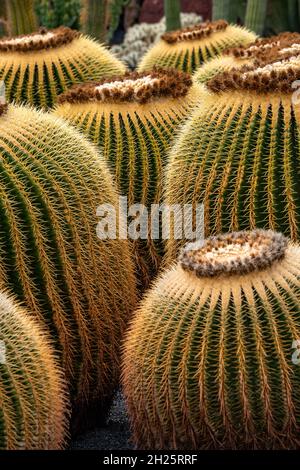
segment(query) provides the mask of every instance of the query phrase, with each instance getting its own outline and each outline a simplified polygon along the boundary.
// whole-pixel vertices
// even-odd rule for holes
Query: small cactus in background
[[[36,9],[40,25],[51,29],[56,28],[62,25],[66,26],[71,28],[78,29],[80,25],[80,20],[79,22],[80,14],[81,0],[36,0]]]
[[[135,69],[142,57],[154,43],[160,40],[161,35],[165,32],[166,26],[166,20],[164,16],[158,23],[144,23],[136,24],[128,29],[125,34],[123,43],[112,46],[111,50],[132,69]],[[202,20],[201,16],[191,13],[181,13],[180,15],[182,27],[188,27],[200,23]]]
[[[172,31],[177,30],[181,28],[180,13],[180,0],[164,0],[164,12],[166,20],[166,31]]]
[[[300,366],[293,363],[294,342],[300,340],[300,247],[291,243],[282,235],[271,231],[256,230],[221,235],[188,245],[183,251],[178,263],[160,277],[144,299],[133,320],[126,338],[123,362],[123,383],[135,444],[142,449],[299,449],[300,433]]]
[[[267,9],[268,0],[247,0],[247,6],[245,18],[245,25],[249,28],[256,32],[258,35],[262,35],[264,31]]]
[[[27,103],[43,108],[53,107],[58,95],[75,84],[117,74],[125,73],[125,66],[101,45],[77,32],[66,27],[61,27],[50,31],[43,28],[37,32],[21,38],[4,38],[0,40],[0,79],[5,81],[8,100],[18,103]]]
[[[48,340],[46,333],[29,314],[22,308],[8,295],[1,291],[0,296],[0,450],[41,450],[60,449],[65,445],[68,408],[68,400],[62,372],[56,362],[56,358]]]
[[[11,36],[21,35],[28,34],[36,30],[37,26],[37,18],[35,12],[35,0],[5,0],[5,4],[7,21],[8,31]]]
[[[105,42],[111,39],[119,24],[120,18],[124,7],[128,4],[130,0],[82,0],[81,22],[83,31],[87,34],[102,42]]]
[[[211,23],[204,23],[188,28],[166,33],[162,35],[161,40],[150,49],[142,59],[137,70],[142,71],[150,70],[155,66],[167,68],[173,67],[183,71],[191,73],[210,59],[221,54],[226,48],[242,45],[247,45],[257,39],[255,34],[243,28],[233,25],[229,25],[226,21],[221,20]]]
[[[74,129],[58,118],[29,108],[2,105],[0,120],[0,143],[1,153],[0,186],[1,193],[0,206],[1,225],[0,240],[0,284],[6,286],[28,309],[42,323],[47,326],[52,340],[60,354],[70,389],[74,413],[72,422],[79,426],[79,422],[90,409],[100,412],[112,395],[119,378],[119,355],[120,341],[127,321],[135,304],[135,280],[133,263],[126,240],[97,238],[97,207],[107,203],[118,210],[118,197],[105,162],[92,145]]]
[[[201,103],[184,127],[176,144],[172,149],[167,170],[165,200],[166,204],[204,204],[205,220],[205,228],[207,236],[225,231],[259,228],[269,228],[280,231],[294,240],[300,240],[300,203],[299,180],[300,147],[299,136],[300,122],[299,107],[294,100],[296,90],[293,84],[300,76],[300,47],[297,43],[294,47],[274,52],[274,63],[270,63],[273,52],[268,55],[268,63],[262,62],[218,75],[207,83],[208,93],[203,93]],[[173,261],[184,241],[171,239],[167,241],[166,263]]]
[[[128,205],[142,204],[150,211],[152,204],[161,204],[163,172],[171,139],[176,129],[186,116],[190,109],[198,100],[198,87],[191,87],[191,77],[179,71],[156,70],[145,74],[133,72],[124,76],[75,87],[61,96],[55,114],[66,119],[86,134],[94,143],[98,145],[109,163],[121,194],[128,197]],[[151,239],[150,222],[148,240],[136,240],[134,244],[137,262],[144,287],[148,284],[152,276],[156,273],[160,260],[162,249],[160,241]]]
[[[194,73],[193,77],[194,83],[204,84],[217,75],[222,72],[229,71],[235,68],[240,68],[245,65],[255,63],[255,59],[266,59],[267,61],[269,55],[284,48],[300,42],[300,33],[281,33],[281,34],[265,39],[258,39],[254,42],[246,46],[228,49],[219,57],[214,58],[204,64]]]

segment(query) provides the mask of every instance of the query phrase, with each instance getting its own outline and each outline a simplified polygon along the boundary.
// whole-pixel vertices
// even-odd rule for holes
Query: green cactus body
[[[104,161],[91,144],[63,121],[50,115],[24,107],[17,107],[10,105],[0,117],[0,139],[1,159],[0,182],[1,199],[0,208],[1,221],[0,246],[0,285],[5,286],[48,328],[53,342],[59,351],[70,388],[76,418],[95,405],[100,408],[111,395],[118,380],[118,362],[120,342],[125,325],[135,303],[135,287],[134,268],[126,240],[99,239],[96,232],[97,224],[96,212],[99,205],[110,204],[118,209],[118,199],[111,177]]]
[[[162,36],[160,41],[153,46],[145,55],[142,59],[137,70],[142,71],[151,70],[154,66],[166,68],[176,68],[185,72],[192,73],[204,63],[214,57],[218,56],[227,48],[251,44],[256,38],[255,34],[243,28],[234,25],[230,25],[225,21],[220,20],[212,23],[205,23],[189,28],[167,33]]]
[[[69,28],[62,27],[52,30],[41,29],[39,32],[23,37],[0,39],[0,80],[4,80],[6,87],[6,96],[9,101],[13,100],[17,103],[27,103],[42,108],[51,108],[55,103],[58,95],[75,84],[87,81],[100,79],[104,76],[110,76],[125,73],[125,66],[101,45]]]
[[[177,30],[181,28],[180,13],[180,0],[164,0],[164,12],[166,20],[166,31],[172,31]]]
[[[8,22],[8,27],[9,31],[12,36],[19,35],[28,34],[36,30],[37,26],[37,18],[35,14],[35,10],[34,6],[35,0],[5,0],[7,18]]]
[[[258,34],[261,35],[263,34],[266,20],[267,6],[268,0],[247,0],[247,6],[245,19],[245,23],[247,27],[253,30]]]
[[[186,246],[181,255],[180,261],[158,279],[141,304],[133,319],[125,341],[123,364],[123,383],[135,444],[142,449],[287,449],[299,448],[300,432],[300,368],[298,362],[297,345],[300,335],[300,246],[288,242],[283,235],[268,231],[257,230],[223,235]]]
[[[81,21],[84,32],[89,35],[105,43],[108,30],[109,8],[110,0],[103,0],[100,2],[97,0],[83,0],[83,8],[81,17]]]
[[[198,87],[192,87],[190,77],[181,71],[156,71],[143,74],[133,73],[127,74],[123,77],[91,84],[75,87],[61,97],[55,110],[55,114],[66,119],[86,134],[103,152],[113,172],[120,193],[128,198],[128,205],[141,204],[146,207],[150,216],[151,204],[161,204],[163,173],[170,142],[177,128],[187,115],[191,107],[197,103],[200,95]],[[151,225],[149,217],[149,234],[146,240],[135,240],[134,245],[141,283],[145,287],[157,270],[162,252],[161,240],[151,237]]]
[[[300,62],[298,56],[280,62],[275,55],[276,63],[258,67],[248,67],[248,71],[240,72],[236,70],[218,75],[207,84],[209,92],[203,94],[201,103],[182,130],[181,135],[171,152],[167,169],[165,199],[166,204],[204,204],[205,218],[205,230],[207,236],[225,231],[259,228],[269,228],[280,231],[294,240],[298,240],[300,234],[299,149],[299,136],[300,122],[299,107],[294,101],[298,92],[293,90],[292,84],[300,74]],[[166,244],[166,263],[172,262],[185,240],[169,239]]]
[[[38,450],[61,449],[65,444],[68,407],[68,401],[63,374],[56,362],[56,358],[48,340],[45,330],[41,328],[35,320],[9,296],[1,291],[0,296],[0,450]]]

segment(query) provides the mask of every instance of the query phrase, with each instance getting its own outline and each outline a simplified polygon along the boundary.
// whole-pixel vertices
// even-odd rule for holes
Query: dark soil
[[[130,441],[131,437],[128,418],[123,397],[120,391],[118,392],[114,400],[105,425],[83,434],[79,436],[71,442],[70,448],[78,450],[130,450],[135,448]]]

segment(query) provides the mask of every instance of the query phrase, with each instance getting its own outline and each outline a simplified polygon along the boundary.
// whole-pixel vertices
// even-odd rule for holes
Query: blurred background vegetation
[[[230,22],[244,25],[262,35],[270,35],[285,31],[300,31],[300,0],[0,0],[0,36],[9,35],[26,34],[35,30],[40,26],[54,28],[63,25],[82,30],[102,42],[121,43],[128,28],[137,23],[158,23],[165,11],[166,19],[166,30],[177,29],[180,25],[180,12],[192,12],[202,16],[203,20],[214,19],[226,19]]]

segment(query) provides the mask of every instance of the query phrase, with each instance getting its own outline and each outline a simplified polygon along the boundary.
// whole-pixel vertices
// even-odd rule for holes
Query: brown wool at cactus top
[[[31,34],[14,37],[5,37],[0,40],[0,52],[8,52],[12,51],[17,52],[25,52],[36,51],[46,49],[54,48],[71,43],[74,39],[79,37],[80,33],[67,27],[63,26],[55,29],[49,30],[45,28],[40,28],[40,30]]]
[[[258,39],[248,46],[242,46],[228,49],[224,51],[224,54],[233,56],[237,58],[247,58],[258,57],[262,54],[268,54],[271,49],[278,47],[282,48],[286,45],[290,45],[294,43],[300,43],[300,33],[291,33],[285,32],[269,38]]]
[[[287,238],[281,234],[272,231],[260,230],[256,230],[249,232],[237,232],[210,237],[204,241],[200,241],[189,244],[182,250],[179,260],[183,269],[195,273],[197,277],[212,277],[220,275],[231,275],[236,274],[240,275],[267,268],[277,261],[284,257],[288,242]]]
[[[60,104],[67,102],[72,103],[84,103],[90,101],[115,102],[134,102],[145,103],[155,99],[166,97],[175,98],[186,96],[192,84],[191,75],[172,69],[168,70],[156,69],[150,72],[141,73],[135,72],[128,72],[124,75],[102,80],[98,82],[88,83],[71,87],[73,88],[59,97],[58,102]]]
[[[274,54],[274,63],[269,63],[271,59],[259,62],[253,65],[246,65],[239,69],[234,68],[219,74],[207,82],[207,88],[215,93],[226,91],[244,90],[253,91],[263,94],[273,93],[291,93],[293,90],[292,83],[300,78],[300,58],[294,55],[294,50],[291,55],[285,56],[284,60],[280,60],[278,53]]]
[[[172,44],[178,42],[192,40],[201,39],[209,36],[213,33],[220,31],[224,31],[228,25],[227,21],[221,20],[209,23],[208,22],[171,32],[168,32],[162,35],[162,39],[167,43]]]

